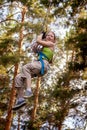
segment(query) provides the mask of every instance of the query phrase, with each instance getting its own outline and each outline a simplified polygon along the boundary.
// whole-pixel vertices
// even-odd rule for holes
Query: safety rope
[[[48,17],[49,16],[52,4],[52,0],[48,0],[49,4],[49,6],[46,13],[43,23],[42,27],[43,25],[43,31],[46,32],[48,31],[48,27],[47,24],[49,20]]]

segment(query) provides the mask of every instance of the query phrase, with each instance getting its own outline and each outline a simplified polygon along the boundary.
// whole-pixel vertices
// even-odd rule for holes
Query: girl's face
[[[53,32],[49,32],[46,36],[46,40],[48,41],[55,42],[55,34]]]

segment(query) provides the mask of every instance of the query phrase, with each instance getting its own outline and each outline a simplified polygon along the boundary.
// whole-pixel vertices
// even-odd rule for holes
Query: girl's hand
[[[40,40],[42,40],[42,34],[37,37],[37,41]]]

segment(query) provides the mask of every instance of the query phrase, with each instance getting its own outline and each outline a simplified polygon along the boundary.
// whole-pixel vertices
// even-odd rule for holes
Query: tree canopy
[[[68,125],[64,124],[66,120],[71,116],[72,118],[72,113],[69,112],[73,109],[75,113],[74,117],[77,115],[84,122],[82,126],[76,124],[76,128],[80,130],[85,129],[85,124],[87,124],[86,120],[86,116],[87,110],[86,111],[87,104],[85,104],[87,95],[86,91],[87,87],[87,1],[85,0],[82,1],[76,0],[33,0],[0,0],[0,60],[0,125],[0,129],[4,130],[17,129],[14,127],[21,128],[26,127],[26,129],[34,130],[40,129],[47,120],[50,128],[51,125],[55,126],[58,130],[62,130],[63,128],[70,129]],[[22,66],[27,63],[31,61],[36,57],[31,50],[31,46],[32,40],[36,38],[39,34],[50,29],[54,31],[56,35],[56,44],[54,56],[53,60],[53,64],[50,68],[49,72],[44,76],[40,79],[38,81],[40,80],[41,84],[37,83],[36,85],[36,77],[32,82],[32,88],[35,96],[36,94],[38,100],[35,107],[35,103],[36,99],[33,97],[28,100],[26,108],[23,109],[16,113],[12,111],[12,107],[15,101],[16,91],[15,93],[14,81],[15,77],[19,71],[21,71]],[[83,111],[81,112],[78,108],[84,105],[85,117]],[[36,115],[34,116],[34,107],[36,110]],[[22,123],[20,126],[20,122],[22,122],[24,121],[24,127]],[[14,122],[17,117],[16,124],[15,126]],[[59,29],[63,33],[59,34]],[[32,121],[32,114],[34,118]],[[62,38],[61,35],[65,35]],[[40,85],[39,87],[36,86]]]

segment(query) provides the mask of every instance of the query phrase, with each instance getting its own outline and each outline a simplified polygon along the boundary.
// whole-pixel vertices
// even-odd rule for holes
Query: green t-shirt
[[[44,53],[50,62],[51,61],[53,57],[53,52],[50,48],[46,47],[43,47],[42,51],[43,55]]]

